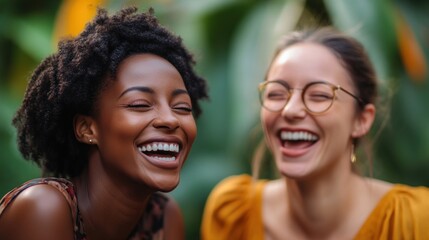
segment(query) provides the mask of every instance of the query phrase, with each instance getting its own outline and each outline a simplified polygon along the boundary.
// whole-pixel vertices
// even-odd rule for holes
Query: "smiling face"
[[[325,81],[341,87],[353,93],[356,92],[348,73],[337,57],[324,46],[313,43],[298,43],[287,48],[280,52],[274,60],[267,74],[267,81],[282,80],[290,87],[294,89],[291,97],[285,107],[280,112],[273,112],[261,107],[261,118],[267,143],[273,153],[278,169],[282,175],[292,178],[301,179],[333,171],[335,169],[345,169],[350,170],[350,159],[352,139],[364,135],[373,121],[363,123],[362,118],[356,107],[356,99],[342,91],[337,91],[333,104],[325,113],[316,115],[307,112],[301,97],[302,90],[307,84],[317,81]]]
[[[164,191],[169,191],[175,188],[179,182],[179,173],[186,159],[196,135],[196,126],[192,112],[192,104],[181,76],[174,66],[164,59],[158,56],[150,54],[137,54],[126,58],[118,67],[116,79],[110,83],[101,93],[99,99],[96,103],[96,113],[93,119],[93,141],[98,147],[98,157],[89,161],[100,161],[103,169],[111,178],[136,182],[145,185],[150,189]]]

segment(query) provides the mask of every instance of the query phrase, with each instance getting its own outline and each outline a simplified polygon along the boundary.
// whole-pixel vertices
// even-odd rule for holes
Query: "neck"
[[[100,162],[95,159],[91,159],[89,166],[80,176],[76,177],[73,181],[77,189],[78,201],[79,208],[83,219],[85,231],[89,239],[127,239],[141,217],[147,204],[148,200],[153,192],[137,184],[120,182],[119,177],[115,178],[111,177],[103,169]]]
[[[343,169],[335,173],[331,172],[322,176],[318,176],[310,180],[299,180],[285,179],[286,187],[286,195],[289,208],[289,212],[293,222],[297,224],[297,229],[301,229],[301,232],[311,238],[329,238],[334,235],[340,236],[342,231],[350,233],[350,223],[348,220],[355,217],[353,211],[356,207],[357,202],[360,196],[356,196],[362,188],[363,178],[353,174],[350,170],[346,171]]]

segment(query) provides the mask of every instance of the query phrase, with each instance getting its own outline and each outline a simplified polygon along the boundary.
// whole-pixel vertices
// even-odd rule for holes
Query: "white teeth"
[[[173,161],[175,161],[176,158],[174,156],[172,157],[161,157],[155,156],[154,158],[158,159],[159,160],[168,162]]]
[[[176,143],[163,143],[157,142],[159,143],[150,143],[143,146],[141,146],[137,149],[142,152],[147,152],[154,151],[152,152],[161,151],[168,151],[178,153],[179,151],[179,145]]]
[[[282,131],[280,135],[281,140],[286,141],[284,140],[299,141],[314,141],[318,139],[319,138],[315,135],[311,133],[302,131],[296,132]]]

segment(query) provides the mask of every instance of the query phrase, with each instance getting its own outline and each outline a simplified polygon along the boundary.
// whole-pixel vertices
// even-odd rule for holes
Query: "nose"
[[[301,94],[295,90],[291,96],[290,97],[288,101],[283,108],[281,112],[281,114],[284,118],[291,119],[291,120],[304,118],[306,116],[307,112],[302,99]]]
[[[153,126],[156,128],[163,128],[169,130],[173,130],[179,127],[180,125],[179,119],[177,117],[169,105],[161,107],[158,109],[158,113],[156,117],[153,122]]]

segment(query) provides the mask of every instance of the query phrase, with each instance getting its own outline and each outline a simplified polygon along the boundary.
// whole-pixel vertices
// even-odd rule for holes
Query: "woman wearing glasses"
[[[354,171],[355,151],[360,139],[370,130],[375,116],[375,102],[377,95],[377,86],[375,72],[361,44],[352,38],[329,28],[323,28],[313,31],[295,32],[284,39],[275,54],[267,73],[265,81],[259,85],[261,105],[261,120],[267,146],[271,150],[280,178],[276,180],[258,180],[247,175],[235,176],[224,180],[213,190],[206,205],[202,228],[202,236],[204,240],[219,239],[429,239],[427,224],[429,220],[429,191],[425,188],[414,188],[363,177]]]

